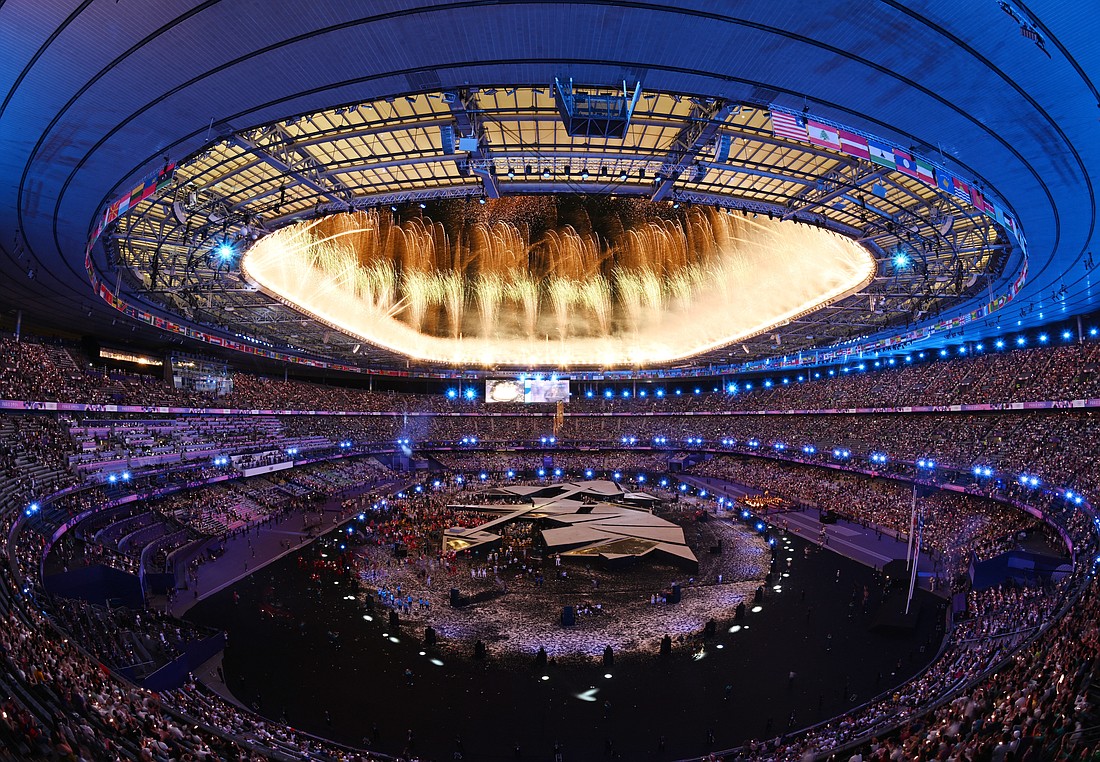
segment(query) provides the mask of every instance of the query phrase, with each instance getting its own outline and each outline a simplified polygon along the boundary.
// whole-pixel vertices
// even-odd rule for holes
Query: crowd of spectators
[[[609,398],[603,395],[611,388],[594,382],[574,382],[570,411],[628,412],[884,408],[917,405],[944,405],[1100,398],[1100,341],[1091,339],[1051,346],[999,349],[988,347],[942,360],[935,351],[903,353],[892,357],[854,360],[847,365],[821,369],[794,369],[752,379],[646,381],[627,388],[620,385]],[[0,337],[0,398],[13,400],[253,409],[418,412],[452,412],[481,407],[461,394],[414,395],[236,373],[231,394],[221,397],[171,387],[157,377],[93,367],[78,347]],[[554,403],[493,403],[493,412],[553,412]],[[481,398],[480,381],[469,387]]]
[[[905,461],[935,457],[938,471],[957,468],[968,486],[1047,509],[1074,541],[1082,560],[1095,555],[1092,518],[1056,493],[1016,483],[1016,474],[1034,473],[1044,484],[1093,495],[1100,486],[1095,444],[1099,418],[1087,411],[846,415],[733,416],[721,413],[762,409],[821,409],[1093,397],[1099,389],[1100,345],[1092,342],[901,365],[899,370],[852,371],[827,379],[725,389],[608,399],[578,395],[556,427],[551,406],[483,406],[436,396],[402,395],[237,375],[231,397],[218,400],[172,389],[159,380],[91,369],[71,348],[1,339],[0,399],[403,413],[401,416],[135,417],[41,413],[0,416],[0,531],[4,539],[29,502],[82,481],[97,458],[127,461],[200,447],[249,453],[262,444],[308,441],[333,446],[338,439],[391,443],[400,438],[474,446],[477,441],[541,446],[545,452],[479,454],[478,467],[496,473],[552,467],[575,472],[588,466],[657,473],[687,456],[697,437],[709,446],[840,463],[830,450],[845,447],[862,460],[873,450],[890,454],[878,470],[889,475],[914,474]],[[1096,585],[1083,560],[1069,578],[1048,587],[1002,587],[969,594],[969,619],[958,623],[945,651],[925,673],[898,690],[809,733],[753,744],[740,752],[744,758],[789,760],[851,746],[866,759],[1093,759],[1094,745],[1082,731],[1093,714],[1086,695],[1100,644]],[[353,760],[368,756],[320,741],[226,703],[195,683],[162,697],[140,690],[99,665],[124,665],[138,653],[103,612],[77,606],[53,610],[53,620],[30,602],[47,537],[40,531],[23,531],[0,558],[0,686],[12,695],[0,711],[0,740],[24,758],[247,759],[272,755]],[[697,465],[692,473],[746,483],[895,532],[908,531],[912,488],[900,482],[760,459],[721,456]],[[214,532],[269,516],[289,499],[386,479],[386,469],[370,458],[357,458],[161,502],[162,509],[185,521],[205,506]],[[943,553],[993,555],[1036,523],[1000,502],[936,490],[925,496],[925,541]],[[99,487],[73,493],[47,506],[52,526],[109,500],[116,492]],[[386,540],[415,546],[424,527],[456,517],[410,515],[388,524]],[[143,635],[160,632],[166,657],[178,646],[167,623],[150,620],[128,624]],[[170,484],[174,474],[152,467],[129,486]],[[467,468],[466,457],[440,453],[435,459],[450,469]],[[617,447],[612,455],[567,450],[585,443]],[[226,472],[196,466],[188,483]],[[654,416],[613,417],[602,412],[657,412]],[[81,634],[76,644],[57,630],[58,625]],[[985,464],[997,475],[986,478],[971,468]],[[659,437],[666,439],[654,450],[638,450]],[[925,474],[923,481],[959,479]]]

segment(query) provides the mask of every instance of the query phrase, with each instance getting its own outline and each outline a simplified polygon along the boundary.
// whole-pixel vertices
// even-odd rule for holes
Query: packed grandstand
[[[941,553],[940,583],[964,599],[935,660],[914,679],[813,728],[778,733],[726,752],[726,759],[805,759],[807,754],[864,753],[869,758],[982,757],[1007,748],[1019,759],[1091,759],[1095,741],[1092,679],[1097,645],[1095,571],[1098,525],[1089,500],[1099,486],[1092,410],[1003,405],[1001,409],[900,412],[898,406],[1084,401],[1093,395],[1096,342],[1085,341],[889,367],[743,391],[725,388],[647,396],[599,395],[576,401],[556,426],[554,406],[505,412],[484,402],[433,395],[384,393],[236,373],[233,394],[219,400],[176,390],[152,378],[91,365],[74,345],[5,337],[2,398],[13,403],[46,403],[3,414],[3,555],[4,742],[10,754],[21,758],[234,759],[250,757],[368,759],[375,753],[336,745],[233,704],[193,679],[158,693],[142,687],[137,661],[169,662],[202,632],[170,615],[99,606],[49,594],[44,578],[70,567],[96,564],[148,578],[166,573],[185,580],[195,559],[187,550],[257,528],[322,497],[408,478],[390,457],[402,443],[418,456],[434,455],[436,480],[477,479],[489,484],[536,476],[548,454],[564,476],[615,476],[628,483],[645,473],[673,493],[678,487],[717,511],[692,477],[732,480],[903,538],[910,532],[912,482],[928,490],[921,537],[929,552]],[[1072,568],[1047,585],[972,589],[966,566],[1009,550],[1026,534],[1044,534],[1067,549]],[[890,389],[879,414],[845,412],[859,400],[879,399]],[[245,479],[242,472],[278,460],[294,467]],[[152,403],[195,413],[114,412]],[[1045,389],[1032,379],[1054,376],[1061,384]],[[785,512],[759,513],[778,528]]]

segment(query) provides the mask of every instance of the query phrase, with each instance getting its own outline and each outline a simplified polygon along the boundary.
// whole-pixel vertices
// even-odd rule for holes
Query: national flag
[[[973,206],[981,211],[991,215],[993,214],[993,205],[988,201],[977,187],[971,188]]]
[[[774,137],[786,138],[804,142],[808,139],[805,120],[802,115],[776,111],[771,111],[771,117]]]
[[[917,178],[916,166],[915,162],[911,154],[900,149],[895,149],[894,153],[896,170],[901,173],[910,177]]]
[[[914,157],[914,161],[916,168],[916,174],[917,178],[929,185],[936,185],[933,166],[929,163],[918,157]]]
[[[844,153],[864,159],[869,159],[868,144],[867,139],[862,136],[839,128],[838,133],[840,144],[840,150]]]
[[[954,186],[954,195],[963,201],[969,203],[973,203],[969,186],[958,178],[953,178]]]
[[[995,204],[989,204],[992,208],[990,213],[998,223],[1004,225],[1006,221],[1006,217],[1003,208]]]
[[[936,172],[936,179],[937,187],[945,193],[953,195],[955,191],[954,179],[952,175],[944,171]]]
[[[868,145],[869,157],[871,161],[895,170],[896,167],[893,147],[887,144],[872,138],[868,138]]]
[[[806,122],[807,131],[810,142],[818,146],[841,150],[841,145],[837,128],[808,119]]]

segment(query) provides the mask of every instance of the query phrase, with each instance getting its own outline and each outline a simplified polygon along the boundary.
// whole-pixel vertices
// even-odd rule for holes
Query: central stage
[[[641,559],[659,560],[691,573],[699,572],[699,560],[688,544],[681,526],[653,514],[651,509],[661,500],[646,493],[625,491],[616,483],[604,479],[544,485],[519,485],[488,488],[477,494],[482,499],[508,502],[453,504],[448,507],[457,513],[474,512],[495,515],[490,520],[473,527],[451,527],[444,531],[443,550],[449,552],[487,550],[500,545],[501,535],[491,530],[518,521],[534,521],[541,527],[540,535],[547,552],[568,559],[598,560],[604,568],[620,567]]]

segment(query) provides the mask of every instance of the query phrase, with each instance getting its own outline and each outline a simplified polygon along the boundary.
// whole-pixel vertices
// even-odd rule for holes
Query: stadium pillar
[[[1081,315],[1076,316],[1077,330],[1077,340],[1079,344],[1083,344],[1083,331]],[[18,328],[17,330],[17,341],[18,339]],[[21,315],[21,310],[19,314]]]
[[[15,330],[14,334],[16,343],[20,343],[21,331],[21,326],[23,313],[21,309],[17,310]],[[1080,334],[1080,319],[1078,317],[1079,330]]]

